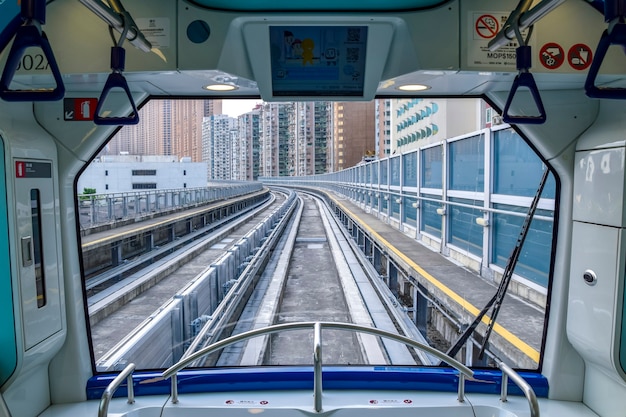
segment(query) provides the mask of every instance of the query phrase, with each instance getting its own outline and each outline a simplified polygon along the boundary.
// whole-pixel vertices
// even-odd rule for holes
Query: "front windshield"
[[[346,323],[396,334],[447,353],[468,366],[490,367],[500,360],[522,369],[540,369],[552,261],[556,183],[539,156],[481,99],[401,99],[354,102],[300,102],[266,103],[259,100],[151,100],[140,111],[140,125],[123,127],[85,169],[77,184],[85,288],[95,364],[98,371],[119,370],[132,361],[140,369],[163,369],[213,343],[248,332],[297,323]],[[321,332],[322,362],[326,365],[378,365],[439,366],[441,359],[405,344],[351,328],[327,325]],[[316,335],[312,324],[238,341],[194,362],[192,366],[312,365]]]

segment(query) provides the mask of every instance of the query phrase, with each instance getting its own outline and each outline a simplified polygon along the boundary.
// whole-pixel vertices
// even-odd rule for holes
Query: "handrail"
[[[119,13],[109,7],[100,0],[78,0],[97,16],[104,21],[111,27],[118,31],[119,33],[123,33],[124,29],[124,20]],[[152,48],[151,44],[134,24],[128,31],[125,36],[131,44],[145,52],[150,52]],[[118,1],[114,5],[119,6]]]
[[[45,0],[26,0],[22,2],[21,17],[24,23],[16,29],[14,41],[8,55],[0,81],[0,98],[6,101],[53,101],[60,100],[66,94],[62,76],[45,32],[41,29],[41,25],[45,23]],[[31,47],[36,47],[40,48],[47,61],[56,84],[56,88],[50,89],[11,90],[10,87],[21,60],[26,50]]]
[[[95,125],[135,125],[139,123],[139,118],[138,111],[127,82],[125,78],[122,74],[125,68],[125,51],[122,45],[132,25],[132,19],[128,13],[124,12],[123,16],[124,24],[124,30],[117,44],[111,48],[111,66],[112,72],[108,77],[102,92],[98,100],[95,112],[94,121]],[[130,116],[122,117],[105,117],[100,115],[105,101],[112,89],[121,88],[126,94],[132,108],[132,112]]]
[[[516,20],[520,31],[522,31],[531,26],[537,21],[549,13],[565,1],[566,0],[543,0],[531,9],[520,13]],[[494,51],[511,41],[515,36],[515,31],[513,27],[505,25],[501,31],[488,43],[488,48],[490,51]]]
[[[321,328],[328,328],[341,330],[362,332],[392,339],[414,348],[423,350],[441,360],[460,372],[458,386],[458,401],[463,402],[465,377],[473,378],[474,372],[465,365],[436,349],[406,337],[375,328],[340,322],[295,322],[275,325],[238,334],[212,344],[182,359],[161,374],[164,379],[171,378],[171,391],[172,403],[178,403],[177,373],[191,363],[198,359],[232,344],[258,336],[280,332],[286,330],[292,330],[313,328],[316,333],[314,344],[314,381],[318,381],[319,385],[315,386],[314,405],[316,410],[321,410],[321,391],[322,372],[321,361]],[[319,328],[319,336],[317,333]]]
[[[103,393],[99,406],[98,417],[106,417],[108,413],[108,408],[110,400],[117,389],[126,378],[127,384],[128,397],[127,404],[134,404],[134,395],[132,373],[135,369],[135,363],[130,363],[119,375],[115,377],[111,383],[107,387]]]
[[[529,384],[515,371],[503,362],[499,362],[498,366],[502,371],[501,394],[501,402],[507,402],[508,378],[509,378],[522,390],[529,403],[531,417],[540,417],[540,413],[539,406],[535,392]]]
[[[609,23],[609,27],[602,34],[591,63],[584,86],[587,96],[594,98],[617,99],[626,99],[626,88],[597,87],[595,84],[599,71],[608,50],[611,45],[618,45],[626,49],[626,26],[624,12],[624,0],[606,0],[605,5],[605,20]]]

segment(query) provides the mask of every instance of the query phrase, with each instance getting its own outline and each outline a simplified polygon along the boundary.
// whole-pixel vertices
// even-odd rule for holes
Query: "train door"
[[[9,232],[8,219],[6,182],[3,178],[0,182],[0,330],[0,373],[0,388],[6,382],[16,369],[17,365],[17,353],[16,334],[14,318],[13,295],[13,289],[9,249]],[[5,172],[4,141],[0,136],[0,172]]]
[[[60,266],[58,261],[57,244],[55,190],[53,178],[53,163],[49,160],[14,159],[15,175],[15,209],[19,255],[18,265],[24,344],[24,350],[27,351],[63,329],[61,298]]]

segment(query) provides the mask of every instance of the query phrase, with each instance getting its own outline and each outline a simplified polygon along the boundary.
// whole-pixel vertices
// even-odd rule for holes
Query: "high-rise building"
[[[193,162],[200,162],[202,157],[202,150],[201,146],[202,140],[202,132],[201,128],[205,104],[206,100],[172,100],[170,112],[171,116],[171,154],[181,157],[187,156],[191,157]]]
[[[126,126],[119,131],[111,140],[103,153],[113,155],[124,153],[136,155],[173,155],[179,157],[191,157],[194,162],[202,161],[202,135],[201,126],[203,116],[212,114],[221,113],[222,100],[162,100],[158,99],[149,101],[139,112],[140,122],[136,125]]]
[[[371,158],[384,158],[390,156],[391,152],[391,125],[392,121],[391,108],[391,99],[375,99],[375,118],[376,116],[375,133],[376,139],[375,144],[376,148],[367,156]]]
[[[289,114],[293,109],[294,103],[263,103],[261,107],[260,124],[259,152],[260,164],[260,175],[269,177],[276,176],[289,176]]]
[[[237,135],[236,122],[237,119],[225,115],[219,114],[203,118],[202,125],[202,161],[207,163],[208,176],[209,180],[228,180],[232,179],[232,165],[233,143],[237,141],[236,136],[233,141],[233,135]]]
[[[327,172],[327,149],[332,130],[329,129],[330,111],[330,103],[321,101],[312,102],[296,102],[287,109],[289,120],[289,146],[288,150],[289,164],[289,175],[296,176],[312,175]]]
[[[210,100],[204,100],[203,118],[204,117],[209,117],[216,114],[221,114],[223,113],[222,104],[223,101],[220,99],[212,99]]]
[[[400,150],[404,152],[417,148],[426,144],[461,135],[484,127],[481,123],[484,108],[483,101],[479,99],[472,100],[462,99],[392,99],[392,111],[393,119],[392,126],[391,154]]]
[[[234,153],[238,155],[240,162],[240,168],[238,172],[234,172],[233,179],[244,180],[256,180],[259,175],[259,155],[260,123],[261,105],[258,105],[255,109],[238,117],[238,145]]]
[[[375,101],[368,102],[337,102],[333,104],[333,138],[332,161],[333,159],[332,171],[338,171],[355,165],[362,161],[364,157],[372,152],[376,150],[375,109]]]

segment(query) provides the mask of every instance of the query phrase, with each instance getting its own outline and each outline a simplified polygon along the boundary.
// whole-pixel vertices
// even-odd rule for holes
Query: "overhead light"
[[[405,84],[397,87],[397,89],[404,91],[421,91],[430,89],[430,87],[425,85],[419,84]]]
[[[237,89],[237,87],[231,84],[210,84],[212,85],[207,85],[203,87],[204,89],[212,91],[231,91]]]

